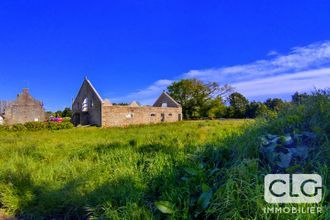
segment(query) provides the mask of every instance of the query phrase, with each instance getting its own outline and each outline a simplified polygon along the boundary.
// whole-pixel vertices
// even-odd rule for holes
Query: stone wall
[[[163,107],[163,105],[166,105],[166,107],[180,107],[180,105],[171,97],[165,92],[164,91],[156,101],[153,106],[156,107]]]
[[[6,125],[7,124],[11,124],[24,123],[34,121],[44,121],[45,119],[45,114],[42,103],[41,102],[34,99],[29,93],[28,89],[23,89],[23,93],[22,93],[18,95],[16,100],[10,103],[10,105],[6,107],[4,116]]]
[[[121,106],[103,105],[102,110],[102,127],[124,126],[142,124],[149,124],[165,122],[174,122],[182,120],[182,111],[181,107],[165,107],[167,108],[145,106],[139,107]]]
[[[11,103],[11,101],[8,101],[0,100],[0,115],[2,115],[5,111],[5,110]]]
[[[73,114],[72,121],[75,126],[80,125],[95,125],[105,127],[134,125],[139,124],[146,124],[166,122],[173,122],[182,120],[182,108],[178,103],[165,92],[162,93],[153,106],[140,106],[135,102],[128,106],[112,105],[107,99],[103,100],[91,83],[86,77],[72,105]]]
[[[98,94],[90,83],[87,79],[85,79],[79,91],[77,96],[72,105],[73,115],[72,121],[74,125],[94,125],[101,126],[101,110],[102,100],[99,96]]]

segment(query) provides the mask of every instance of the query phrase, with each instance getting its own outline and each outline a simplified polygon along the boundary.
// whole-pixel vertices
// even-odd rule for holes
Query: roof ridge
[[[92,84],[87,78],[86,76],[84,79],[89,85],[94,92],[100,100],[101,101],[103,101],[102,97],[100,95],[93,85]]]

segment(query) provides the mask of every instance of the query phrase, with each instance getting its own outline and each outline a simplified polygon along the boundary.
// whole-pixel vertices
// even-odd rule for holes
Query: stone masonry
[[[17,99],[9,104],[9,105],[5,107],[3,116],[4,118],[5,123],[11,125],[11,124],[24,123],[34,121],[44,121],[45,119],[45,114],[42,102],[39,101],[35,99],[29,94],[29,90],[24,88],[22,94],[18,94]]]
[[[124,126],[142,124],[147,124],[167,122],[173,122],[182,120],[182,108],[176,101],[165,92],[162,93],[153,106],[140,106],[135,102],[133,102],[129,105],[114,105],[108,100],[103,100],[88,79],[86,77],[72,106],[73,114],[72,122],[76,125],[94,125],[102,127]]]

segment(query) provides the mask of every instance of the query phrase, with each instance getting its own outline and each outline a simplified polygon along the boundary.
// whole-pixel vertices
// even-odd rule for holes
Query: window
[[[157,115],[155,113],[151,113],[150,116],[155,117]]]
[[[88,98],[86,97],[83,102],[82,105],[82,110],[83,112],[87,112],[88,110]]]
[[[93,108],[94,104],[92,98],[90,101],[90,107]]]
[[[161,107],[167,107],[167,103],[162,103]]]
[[[133,118],[134,114],[133,116],[133,113],[128,113],[126,116],[126,118]]]
[[[169,113],[168,116],[172,116],[172,113]]]

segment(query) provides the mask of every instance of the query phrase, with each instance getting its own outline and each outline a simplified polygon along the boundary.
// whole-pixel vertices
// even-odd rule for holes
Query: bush
[[[46,124],[43,122],[28,122],[23,125],[25,126],[27,130],[32,131],[37,131],[42,130],[47,128]]]
[[[10,126],[8,125],[0,125],[0,131],[15,131],[13,132],[22,131],[32,131],[51,130],[56,130],[69,129],[74,127],[74,125],[70,122],[66,122],[68,121],[60,123],[56,122],[28,122],[24,124],[15,124]]]
[[[64,122],[60,123],[54,122],[48,122],[47,127],[50,130],[56,130],[69,129],[74,127],[72,123],[70,122]]]
[[[14,124],[16,125],[12,125],[10,128],[11,131],[23,131],[27,130],[25,126],[22,124]]]
[[[69,120],[68,122],[64,122],[60,123],[61,125],[61,129],[70,129],[74,127],[74,126]]]
[[[321,136],[325,136],[329,135],[330,131],[330,115],[329,111],[330,105],[330,90],[318,90],[311,95],[305,98],[301,103],[290,106],[286,111],[281,111],[274,119],[269,121],[269,127],[272,127],[272,132],[281,134],[288,132],[298,132],[302,130],[312,131],[317,133]]]
[[[71,118],[69,117],[63,117],[63,122],[70,122],[71,120]]]

